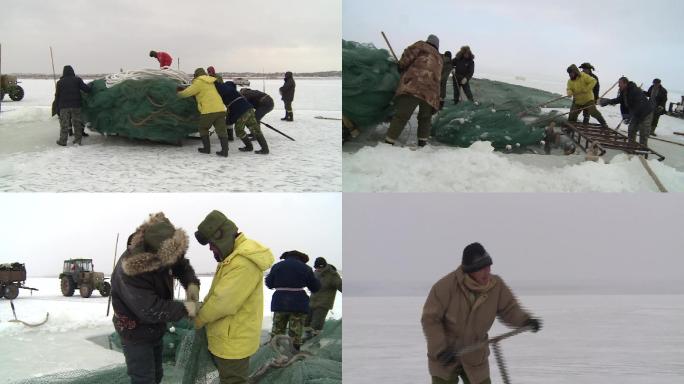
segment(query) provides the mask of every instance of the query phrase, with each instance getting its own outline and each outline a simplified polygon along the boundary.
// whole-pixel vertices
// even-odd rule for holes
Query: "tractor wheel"
[[[18,286],[14,284],[10,284],[5,288],[4,297],[7,299],[12,300],[16,298],[18,296],[19,290]]]
[[[24,95],[24,91],[22,87],[21,86],[17,86],[9,90],[9,97],[14,101],[19,101],[23,99]]]
[[[91,296],[93,289],[90,285],[84,284],[82,284],[79,289],[81,297],[85,298],[89,298]]]
[[[65,276],[61,278],[61,290],[63,295],[68,297],[73,296],[75,289],[75,284],[71,278],[67,276]]]
[[[111,284],[108,282],[104,282],[102,287],[99,291],[102,297],[107,297],[110,295],[111,291]]]

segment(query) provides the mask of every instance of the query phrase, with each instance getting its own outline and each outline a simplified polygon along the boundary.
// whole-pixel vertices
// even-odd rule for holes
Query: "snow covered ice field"
[[[58,118],[49,116],[54,93],[53,80],[19,79],[27,95],[20,102],[3,101],[0,118],[0,191],[87,192],[198,192],[209,191],[254,192],[263,191],[276,192],[340,191],[342,184],[339,121],[314,118],[318,116],[341,118],[341,79],[316,79],[296,78],[297,86],[293,104],[294,122],[282,122],[284,108],[278,92],[283,80],[265,80],[265,89],[274,99],[274,110],[265,116],[263,121],[293,137],[297,141],[292,141],[262,125],[271,153],[265,156],[237,151],[242,144],[239,140],[229,143],[229,158],[222,158],[213,154],[219,147],[218,138],[212,134],[212,153],[208,155],[198,153],[199,139],[186,139],[181,147],[117,137],[108,137],[86,130],[90,135],[81,147],[61,147],[54,144],[60,134]],[[264,83],[259,79],[252,79],[251,87],[261,90]]]
[[[538,333],[524,333],[502,341],[501,346],[511,382],[531,384],[539,383],[570,384],[578,383],[667,384],[683,382],[684,376],[684,296],[680,295],[526,295],[518,298],[535,315],[543,319],[543,329]],[[346,297],[346,321],[344,325],[344,379],[355,384],[396,383],[428,383],[430,379],[427,367],[426,346],[420,322],[424,297],[353,297]],[[502,382],[493,352],[489,358],[493,384]],[[496,321],[489,337],[510,330]]]
[[[410,122],[413,128],[406,127],[400,138],[407,146],[390,146],[382,143],[389,124],[382,124],[363,133],[357,140],[345,145],[343,152],[343,190],[351,192],[371,191],[375,192],[392,191],[415,192],[583,192],[592,191],[615,192],[659,191],[656,185],[637,157],[610,150],[597,162],[585,161],[585,154],[579,150],[574,156],[552,156],[528,154],[508,154],[494,151],[489,142],[475,142],[468,148],[454,148],[434,142],[424,148],[414,150],[417,122],[414,114]],[[684,191],[684,147],[650,138],[648,146],[667,157],[662,163],[651,157],[647,162],[668,191]],[[684,120],[663,115],[656,130],[657,138],[684,144],[684,136],[673,134],[684,131]],[[556,92],[564,92],[565,83],[547,82],[536,80],[517,80],[512,77],[482,75],[486,78]],[[610,127],[616,127],[621,119],[619,106],[599,107]],[[669,101],[680,100],[679,94],[669,93]],[[615,98],[616,88],[606,96]],[[558,109],[562,113],[568,110]]]
[[[106,343],[106,337],[114,331],[111,318],[106,316],[108,298],[100,296],[99,291],[94,291],[91,297],[86,299],[80,297],[78,291],[71,297],[62,297],[58,277],[29,277],[26,281],[26,286],[40,289],[31,296],[29,291],[21,289],[18,297],[14,302],[18,319],[30,323],[40,323],[49,311],[49,321],[40,327],[30,328],[18,323],[8,322],[13,316],[9,300],[0,298],[0,353],[3,357],[0,361],[0,383],[9,383],[59,372],[71,371],[79,369],[93,370],[114,365],[125,364],[123,354],[97,343]],[[262,327],[266,331],[271,331],[272,315],[270,311],[270,300],[273,291],[264,288],[264,319]],[[334,309],[329,313],[329,317],[342,318],[342,296],[337,296]],[[212,281],[212,276],[199,276],[201,281],[201,299],[208,291]],[[180,300],[185,297],[181,287]]]

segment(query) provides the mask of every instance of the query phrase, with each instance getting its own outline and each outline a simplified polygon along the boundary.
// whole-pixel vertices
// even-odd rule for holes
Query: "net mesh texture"
[[[184,83],[177,78],[157,75],[146,77],[136,77],[122,80],[108,87],[106,79],[98,79],[91,83],[92,89],[89,94],[83,93],[83,105],[82,110],[85,121],[90,122],[90,128],[102,134],[122,136],[135,139],[142,139],[178,145],[185,136],[196,132],[199,115],[194,97],[180,99],[177,95],[177,87]]]
[[[298,354],[293,351],[290,337],[278,335],[262,345],[250,359],[250,383],[268,384],[283,383],[324,384],[342,384],[342,320],[328,319],[320,335],[306,341]],[[218,372],[213,363],[208,347],[205,329],[195,331],[192,322],[184,320],[174,323],[170,323],[163,340],[164,377],[162,383],[202,384],[219,384]],[[96,370],[77,370],[47,375],[18,382],[17,384],[90,384],[94,383],[125,384],[131,383],[124,365],[104,367]],[[109,336],[109,347],[114,350],[121,351],[121,340],[115,332]]]
[[[466,148],[476,141],[489,141],[497,149],[538,145],[544,136],[543,125],[549,122],[546,118],[552,114],[544,114],[538,106],[561,95],[528,87],[484,79],[471,79],[470,86],[477,104],[464,100],[465,96],[461,97],[461,102],[455,105],[450,101],[454,98],[451,77],[447,85],[447,94],[444,108],[432,117],[432,137],[442,143]],[[357,126],[361,127],[375,125],[387,120],[393,114],[392,100],[399,81],[399,75],[396,64],[386,50],[376,48],[372,45],[343,40],[343,114]],[[569,100],[559,100],[545,106],[551,108],[570,108]],[[544,118],[542,124],[536,124],[531,120]]]

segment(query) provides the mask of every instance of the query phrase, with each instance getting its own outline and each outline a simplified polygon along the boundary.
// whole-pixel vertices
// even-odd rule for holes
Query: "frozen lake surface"
[[[61,293],[58,277],[29,277],[24,285],[40,289],[31,295],[29,291],[20,289],[18,298],[14,300],[17,318],[28,323],[38,323],[45,319],[46,311],[50,313],[48,322],[40,327],[30,328],[18,323],[8,322],[13,316],[9,300],[0,298],[0,353],[3,357],[0,361],[0,383],[10,383],[29,378],[60,372],[71,371],[79,369],[92,370],[124,363],[123,353],[106,348],[106,337],[114,331],[111,316],[106,316],[108,299],[95,290],[90,298],[81,298],[77,290],[73,297],[64,297]],[[264,317],[262,328],[266,331],[270,331],[272,323],[272,313],[270,307],[272,291],[264,287]],[[211,286],[212,276],[199,276],[201,283],[200,297],[202,300]],[[342,297],[339,293],[334,308],[327,316],[340,319],[342,316]],[[184,299],[184,292],[181,287],[178,299]]]
[[[684,295],[529,295],[518,298],[534,315],[543,318],[543,329],[538,333],[524,333],[505,340],[501,344],[511,382],[529,384],[542,383],[573,384],[577,383],[666,384],[682,382],[684,378]],[[352,297],[345,300],[346,320],[344,326],[344,381],[356,384],[393,383],[430,383],[427,367],[426,346],[420,322],[424,297]],[[493,383],[502,383],[493,353],[489,356]],[[496,321],[490,333],[490,337],[510,330]]]
[[[292,141],[262,125],[271,153],[267,156],[237,151],[243,145],[239,140],[229,143],[229,158],[222,158],[213,154],[220,146],[216,136],[212,135],[212,153],[208,155],[198,153],[196,149],[201,145],[198,139],[186,139],[180,147],[113,136],[108,138],[92,131],[81,147],[61,147],[55,144],[59,134],[59,123],[57,117],[50,117],[50,107],[55,93],[53,80],[21,79],[26,95],[20,102],[3,102],[0,122],[0,191],[85,192],[201,192],[206,191],[267,192],[340,191],[342,183],[339,121],[314,118],[318,116],[341,118],[341,79],[296,79],[297,85],[293,106],[295,122],[283,122],[284,108],[278,92],[283,80],[253,80],[251,86],[262,91],[262,86],[274,99],[275,108],[262,120],[297,140]]]

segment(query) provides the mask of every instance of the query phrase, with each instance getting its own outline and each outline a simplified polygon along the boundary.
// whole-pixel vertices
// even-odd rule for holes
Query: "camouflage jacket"
[[[396,96],[405,94],[414,96],[425,101],[432,106],[435,110],[439,110],[440,92],[440,84],[443,61],[442,57],[437,50],[431,45],[423,41],[419,41],[405,49],[398,64],[401,75],[400,83],[396,92]]]

